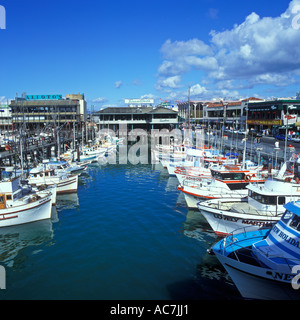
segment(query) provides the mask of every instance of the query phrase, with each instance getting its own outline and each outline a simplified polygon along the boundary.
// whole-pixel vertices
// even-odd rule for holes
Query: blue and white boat
[[[284,207],[286,210],[279,221],[270,229],[251,230],[251,227],[244,229],[242,233],[240,228],[233,232],[213,246],[213,251],[232,279],[242,296],[249,299],[268,299],[277,300],[300,299],[300,273],[298,274],[300,270],[300,201],[286,203]]]

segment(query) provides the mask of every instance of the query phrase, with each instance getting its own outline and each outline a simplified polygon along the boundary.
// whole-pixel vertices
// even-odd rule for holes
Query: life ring
[[[246,182],[247,181],[251,180],[250,179],[250,178],[247,174],[245,177]]]

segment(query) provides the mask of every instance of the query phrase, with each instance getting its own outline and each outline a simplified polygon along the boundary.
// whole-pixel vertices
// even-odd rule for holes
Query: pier
[[[48,136],[38,136],[34,135],[30,136],[23,136],[16,134],[14,136],[14,140],[11,140],[1,147],[0,154],[0,165],[20,165],[22,156],[25,166],[30,162],[39,162],[45,159],[48,159],[53,156],[60,157],[58,156],[70,148],[74,149],[78,148],[80,144],[84,144],[95,137],[95,133],[94,130],[87,130],[86,132],[82,131],[63,132]]]

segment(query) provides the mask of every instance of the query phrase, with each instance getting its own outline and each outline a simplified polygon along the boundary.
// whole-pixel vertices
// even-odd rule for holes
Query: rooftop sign
[[[152,104],[154,103],[154,99],[123,99],[125,100],[125,104]]]
[[[25,95],[25,100],[58,100],[62,99],[62,95],[58,94],[56,95]]]

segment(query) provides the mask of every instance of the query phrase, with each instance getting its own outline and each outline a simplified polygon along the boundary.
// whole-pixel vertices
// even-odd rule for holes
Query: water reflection
[[[48,242],[53,238],[54,234],[52,226],[52,219],[47,219],[45,220],[39,221],[21,225],[0,228],[0,263],[4,264],[9,267],[16,267],[20,261],[25,259],[22,259],[18,258],[25,249],[30,246],[40,246],[46,242]]]
[[[186,236],[194,238],[200,241],[211,242],[218,238],[217,237],[204,217],[200,212],[199,210],[188,210],[186,217],[186,221],[183,224],[183,231]]]
[[[208,254],[209,249],[220,239],[213,231],[203,215],[197,210],[188,210],[185,221],[183,223],[183,234],[200,242],[199,251],[199,262],[196,266],[195,279],[194,277],[195,285],[199,289],[195,291],[196,296],[201,299],[223,299],[226,292],[226,298],[231,299],[239,299],[240,296],[231,279],[223,267],[219,262],[215,255]]]
[[[79,198],[77,193],[72,193],[70,194],[61,194],[57,195],[57,199],[56,206],[59,211],[66,209],[75,209],[79,207]]]

